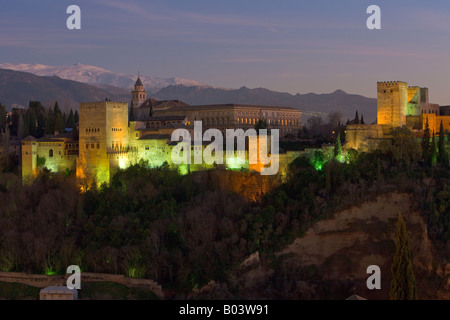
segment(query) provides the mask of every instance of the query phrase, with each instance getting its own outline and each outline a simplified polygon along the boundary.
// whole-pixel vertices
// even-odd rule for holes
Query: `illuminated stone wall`
[[[63,138],[57,139],[47,135],[46,138],[37,140],[30,136],[22,141],[22,181],[25,183],[31,183],[37,175],[39,171],[45,168],[53,172],[63,172],[66,170],[75,170],[75,165],[77,156],[76,152],[68,152],[68,149],[71,151],[77,151],[77,147],[78,143],[73,141],[71,138]],[[70,144],[73,148],[67,148]],[[38,161],[38,156],[40,159],[40,164]]]
[[[110,182],[110,155],[115,154],[119,152],[123,153],[128,147],[128,104],[109,101],[101,101],[103,102],[85,103],[80,104],[79,120],[79,156],[77,160],[77,183],[82,186],[88,186],[95,182],[97,185]]]
[[[172,147],[167,144],[167,139],[163,138],[159,139],[154,139],[136,140],[137,154],[137,163],[141,160],[148,161],[148,165],[153,168],[161,166],[165,162],[171,165],[171,157]]]
[[[395,81],[393,82],[377,82],[377,124],[384,125],[384,124],[396,126],[397,127],[406,125],[406,120],[408,96],[407,82]]]
[[[298,157],[308,155],[303,151],[288,151],[285,153],[283,153],[279,155],[279,168],[278,175],[282,176],[283,178],[287,175],[288,169],[289,164],[293,161]],[[319,149],[313,149],[316,151]]]
[[[51,142],[38,142],[38,146],[36,152],[37,156],[46,160],[44,166],[48,169],[53,172],[64,172],[66,169],[71,170],[75,170],[75,165],[76,155],[65,155],[65,141],[53,141]]]
[[[426,114],[425,113],[421,115],[422,121],[422,129],[424,130],[426,126],[427,119],[428,119],[428,123],[431,135],[433,133],[438,134],[440,130],[440,125],[442,120],[444,131],[449,131],[450,133],[450,116],[438,116],[434,113]]]
[[[381,141],[381,139],[388,137],[389,131],[395,126],[389,125],[360,125],[347,125],[346,132],[346,142],[344,147],[348,150],[352,148],[361,151],[365,151],[365,152],[376,149]]]
[[[421,97],[421,93],[422,91],[420,87],[415,86],[413,87],[408,87],[408,96],[407,101],[408,101],[407,105],[406,116],[415,116],[420,114]]]
[[[422,115],[417,115],[419,116],[408,116],[407,118],[407,122],[406,126],[411,130],[422,130]]]
[[[36,170],[36,157],[37,141],[23,140],[22,143],[22,180],[24,184],[31,184],[36,176],[37,171]]]

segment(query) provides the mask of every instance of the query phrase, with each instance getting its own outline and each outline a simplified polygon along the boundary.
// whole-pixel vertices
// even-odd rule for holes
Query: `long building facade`
[[[203,151],[210,142],[191,145],[192,164],[174,164],[171,157],[172,151],[180,142],[170,140],[174,130],[183,129],[194,140],[210,139],[207,129],[218,128],[224,135],[226,140],[226,129],[241,129],[246,130],[255,127],[259,120],[263,120],[269,129],[279,129],[281,137],[291,134],[295,136],[301,126],[301,111],[292,108],[229,104],[200,106],[191,106],[179,100],[161,101],[152,98],[146,99],[146,93],[139,77],[132,92],[131,111],[127,103],[108,101],[81,103],[79,113],[79,139],[75,140],[68,134],[59,134],[36,139],[30,136],[22,140],[22,178],[25,183],[31,183],[43,167],[55,172],[67,172],[76,171],[77,182],[82,189],[94,185],[108,183],[117,170],[126,168],[131,165],[144,162],[151,167],[158,167],[165,163],[172,167],[177,167],[181,173],[207,169],[222,165],[229,169],[244,169],[261,171],[264,166],[260,163],[253,164],[248,162],[249,146],[242,155],[236,150],[233,159],[227,159],[225,152],[222,164],[204,162],[196,164],[193,160],[195,154]],[[285,153],[273,160],[279,163],[279,174],[284,174],[288,163],[298,155],[294,153]],[[202,121],[202,137],[194,137],[194,121]],[[235,162],[238,157],[243,157],[242,163]]]

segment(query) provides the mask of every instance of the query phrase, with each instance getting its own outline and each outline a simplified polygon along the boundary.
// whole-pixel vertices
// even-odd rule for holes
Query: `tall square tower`
[[[406,82],[398,81],[392,82],[377,82],[377,124],[384,125],[392,125],[398,127],[406,125],[406,121],[408,97],[408,87]]]
[[[105,182],[110,183],[110,160],[111,154],[125,150],[128,146],[128,104],[124,103],[108,101],[101,102],[81,103],[79,115],[79,156],[77,159],[77,176],[78,184],[84,187],[88,187],[94,183],[98,185]]]

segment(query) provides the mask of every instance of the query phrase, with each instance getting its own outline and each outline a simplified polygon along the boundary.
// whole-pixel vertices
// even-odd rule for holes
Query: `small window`
[[[89,144],[86,144],[86,149],[89,149]]]
[[[101,148],[100,147],[100,145],[101,144],[97,143],[97,149]]]
[[[49,151],[49,157],[53,157],[53,151],[51,148]]]
[[[94,148],[94,143],[91,143],[91,148]]]

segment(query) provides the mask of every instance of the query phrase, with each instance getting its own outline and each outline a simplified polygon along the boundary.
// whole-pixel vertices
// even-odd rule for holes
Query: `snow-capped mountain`
[[[67,79],[94,85],[108,85],[128,89],[132,88],[138,76],[114,72],[98,67],[79,63],[69,66],[52,66],[40,64],[20,64],[0,63],[0,69],[8,69],[31,73],[40,76],[51,76],[55,75],[63,79]],[[209,86],[193,80],[178,78],[161,78],[142,75],[140,77],[147,90],[155,92],[162,88],[172,85],[196,86],[205,87]]]

